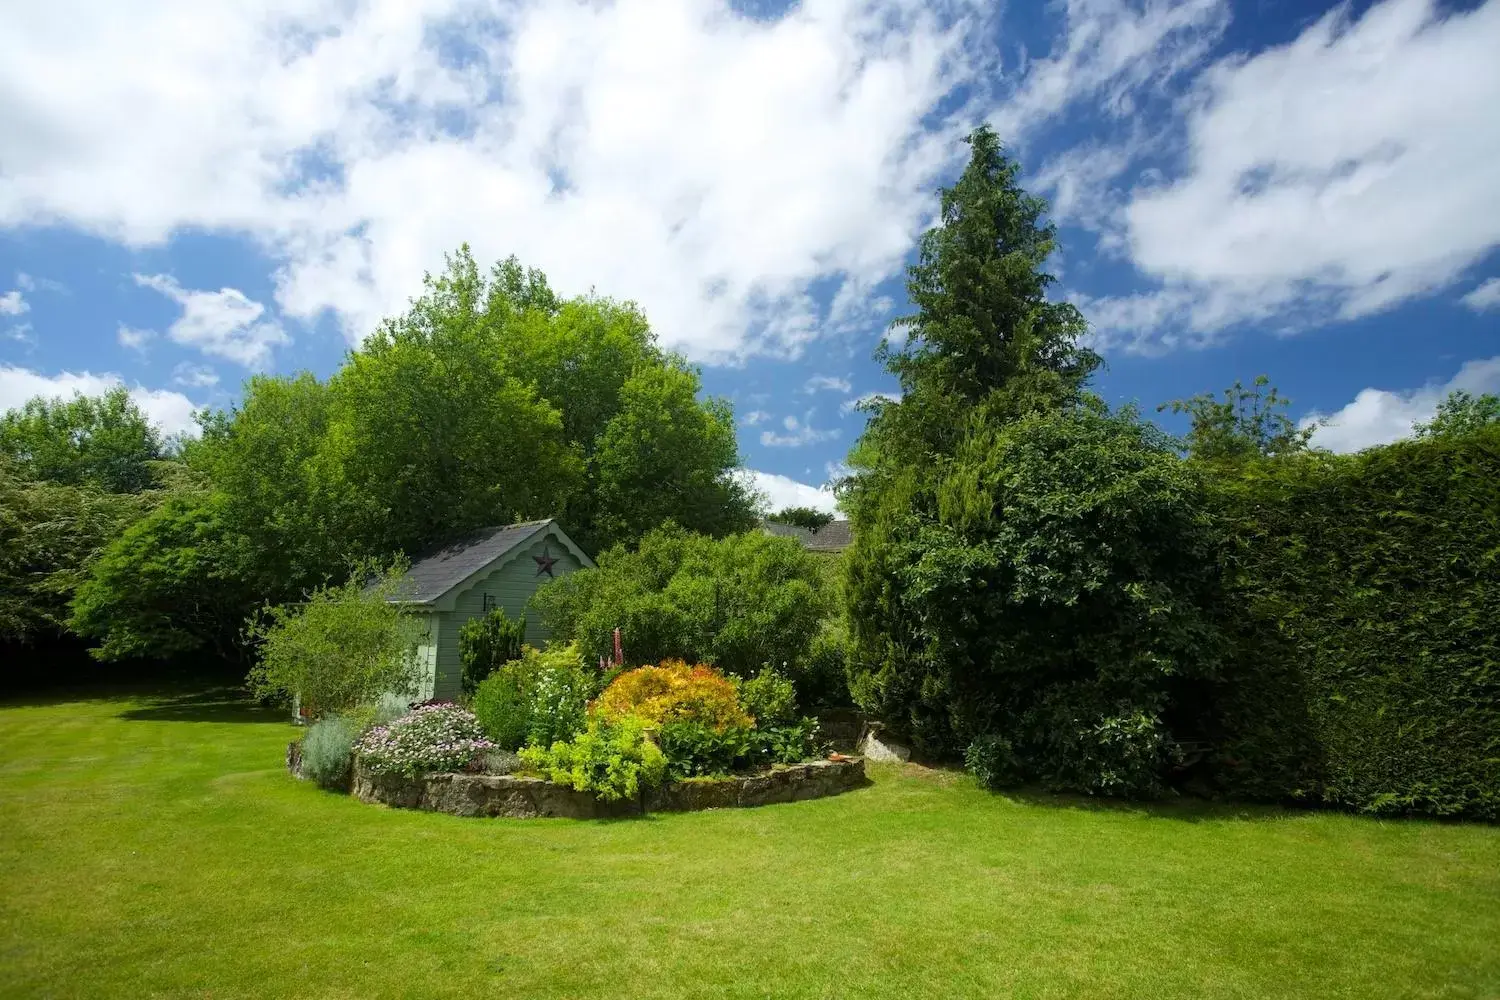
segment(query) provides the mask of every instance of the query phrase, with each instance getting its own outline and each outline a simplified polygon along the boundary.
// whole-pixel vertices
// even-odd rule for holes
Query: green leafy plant
[[[503,750],[515,750],[527,744],[549,746],[555,741],[568,739],[585,727],[587,701],[594,692],[594,677],[585,667],[574,643],[540,651],[526,645],[518,659],[505,664],[479,685],[472,700],[471,707],[488,737]]]
[[[642,720],[629,718],[609,723],[596,716],[591,718],[586,729],[572,740],[555,742],[550,747],[530,746],[521,751],[520,758],[526,768],[579,791],[591,792],[605,802],[635,798],[642,789],[657,786],[666,775],[667,761],[661,749],[644,737],[645,724]]]
[[[752,532],[716,539],[667,525],[647,533],[635,550],[613,549],[599,556],[599,569],[571,573],[541,588],[531,602],[555,637],[577,640],[590,663],[612,653],[614,628],[621,628],[628,665],[635,666],[675,659],[711,665],[729,674],[748,679],[766,663],[783,664],[796,683],[808,647],[833,599],[818,559],[793,540]]]
[[[424,635],[422,625],[392,600],[400,595],[402,567],[397,565],[382,570],[372,583],[367,583],[372,567],[365,566],[342,585],[316,588],[304,604],[267,607],[251,622],[248,631],[259,644],[259,661],[248,674],[250,687],[260,698],[296,699],[303,713],[314,718],[370,702],[389,692],[412,691],[416,676],[415,647]]]
[[[460,660],[462,669],[461,684],[464,695],[472,695],[481,683],[507,662],[517,659],[522,655],[526,623],[524,615],[515,620],[510,619],[503,608],[497,607],[485,614],[470,619],[461,626],[458,639]]]
[[[770,667],[766,667],[753,677],[741,683],[739,687],[740,700],[747,712],[755,719],[757,727],[766,728],[789,724],[795,719],[797,704],[797,692],[790,678]]]
[[[993,790],[1014,787],[1024,781],[1024,770],[1010,741],[999,734],[982,734],[970,744],[964,755],[965,768],[981,786]]]
[[[658,741],[668,761],[668,774],[674,778],[723,775],[754,770],[775,764],[791,764],[821,756],[822,746],[818,739],[818,725],[815,719],[805,718],[794,722],[762,728],[731,727],[721,730],[695,721],[677,721],[661,725]]]
[[[833,521],[835,515],[815,508],[793,506],[784,508],[770,516],[768,520],[775,522],[797,526],[815,532]]]

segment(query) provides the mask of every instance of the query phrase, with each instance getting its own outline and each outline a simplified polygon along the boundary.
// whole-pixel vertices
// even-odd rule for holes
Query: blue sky
[[[702,365],[707,390],[734,400],[746,464],[775,502],[831,503],[821,485],[861,431],[858,397],[895,388],[870,355],[890,319],[903,311],[902,269],[965,153],[957,139],[981,120],[995,125],[1060,224],[1056,295],[1077,301],[1109,366],[1096,385],[1110,401],[1154,405],[1267,372],[1325,446],[1348,451],[1401,437],[1451,388],[1500,391],[1500,3],[1447,4],[1407,0],[1337,5],[1269,0],[1076,0],[1047,4],[824,0],[794,6],[681,0],[508,4],[471,0],[280,0],[277,4],[60,0],[11,11],[0,51],[0,406],[123,382],[167,430],[187,428],[194,406],[229,406],[252,371],[329,373],[380,317],[398,311],[445,252],[467,240],[486,262],[515,252],[566,293],[594,291],[640,302],[662,340]]]

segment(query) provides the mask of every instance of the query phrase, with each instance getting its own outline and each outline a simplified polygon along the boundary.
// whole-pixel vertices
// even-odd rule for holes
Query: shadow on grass
[[[286,723],[290,720],[285,710],[263,706],[252,700],[243,688],[227,686],[177,692],[155,696],[147,705],[129,709],[119,714],[119,718],[130,721]]]
[[[1309,813],[1314,810],[1269,804],[1206,799],[1189,796],[1166,797],[1148,801],[1092,797],[1078,794],[1048,792],[1042,789],[1029,787],[995,792],[998,796],[1019,804],[1044,808],[1073,810],[1106,814],[1132,814],[1187,823],[1228,820],[1254,822],[1277,821]]]

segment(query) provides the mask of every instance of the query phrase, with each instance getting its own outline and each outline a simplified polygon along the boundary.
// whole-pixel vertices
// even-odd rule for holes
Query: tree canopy
[[[402,315],[384,321],[326,382],[307,374],[250,378],[236,409],[204,416],[202,439],[181,449],[184,475],[159,506],[109,545],[74,600],[73,625],[107,657],[150,655],[208,648],[229,656],[244,652],[243,621],[259,604],[281,604],[346,574],[355,560],[420,554],[477,528],[548,516],[562,518],[571,535],[593,551],[634,540],[666,520],[716,536],[743,529],[754,522],[756,498],[734,474],[740,463],[731,409],[724,400],[702,399],[699,373],[660,347],[637,307],[592,295],[564,300],[551,291],[544,275],[509,258],[483,273],[465,246]],[[95,413],[79,404],[75,422]]]

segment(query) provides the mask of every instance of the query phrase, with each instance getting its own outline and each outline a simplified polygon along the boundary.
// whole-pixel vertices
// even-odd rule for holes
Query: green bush
[[[971,421],[941,477],[927,486],[915,479],[885,494],[878,511],[862,514],[849,559],[850,686],[861,706],[908,736],[927,753],[953,758],[986,734],[1007,734],[1027,771],[1074,791],[1123,793],[1151,785],[1137,767],[1146,736],[1118,733],[1117,719],[1158,714],[1169,692],[1187,684],[1207,684],[1216,674],[1224,644],[1213,614],[1219,596],[1215,533],[1204,506],[1201,475],[1176,455],[1169,440],[1128,411],[1116,414],[1080,407],[1008,421]]]
[[[505,664],[478,685],[470,706],[488,737],[501,749],[513,751],[529,743],[548,747],[554,742],[571,738],[585,727],[587,701],[595,692],[594,672],[586,669],[576,645],[570,644],[541,651],[529,646],[523,647],[520,657]]]
[[[1230,795],[1317,802],[1379,814],[1416,813],[1495,820],[1500,814],[1500,557],[1500,428],[1481,426],[1478,431],[1403,442],[1351,456],[1313,456],[1252,464],[1218,483],[1214,504],[1228,540],[1224,562],[1230,596],[1228,607],[1239,650],[1219,686],[1216,707],[1224,744],[1219,778]]]
[[[1162,776],[1167,767],[1176,761],[1176,745],[1162,723],[1155,706],[1146,701],[1099,704],[1091,687],[1073,691],[1057,691],[1031,716],[1026,766],[1050,790],[1133,798],[1152,798],[1163,791]]]
[[[308,727],[301,742],[301,775],[324,787],[337,787],[348,781],[353,747],[359,731],[355,722],[342,716],[332,715],[318,720]]]
[[[698,722],[682,721],[663,724],[658,735],[660,746],[668,762],[668,775],[674,779],[690,777],[723,775],[747,771],[779,763],[792,764],[820,756],[822,750],[816,720],[806,718],[795,722],[769,727],[716,729]]]
[[[612,652],[614,628],[621,628],[627,664],[635,666],[675,659],[711,665],[745,679],[755,674],[765,663],[784,664],[795,682],[800,682],[806,654],[831,601],[825,576],[814,557],[793,540],[752,532],[719,539],[692,534],[670,525],[648,533],[633,552],[618,547],[599,556],[599,569],[574,572],[544,586],[532,600],[555,637],[577,640],[590,663]]]
[[[742,705],[755,720],[757,727],[766,728],[789,724],[795,719],[797,703],[797,693],[791,680],[774,669],[767,667],[750,679],[741,683],[739,693]]]
[[[660,784],[666,774],[667,762],[661,749],[644,738],[644,723],[634,718],[608,723],[596,717],[591,719],[586,729],[571,741],[559,741],[546,748],[536,745],[526,747],[519,755],[524,766],[556,782],[581,791],[591,792],[604,802],[635,798],[642,790]]]
[[[997,734],[984,734],[975,739],[964,752],[965,769],[985,788],[996,790],[1013,787],[1024,782],[1024,770],[1009,740]]]
[[[422,624],[390,600],[399,594],[402,567],[396,565],[380,574],[373,585],[367,585],[369,568],[359,570],[342,586],[316,588],[303,604],[268,607],[249,625],[249,634],[259,642],[259,661],[249,674],[249,687],[261,698],[297,699],[302,712],[315,719],[331,712],[347,711],[390,692],[412,691],[416,676],[415,649],[423,634]]]
[[[461,679],[462,692],[466,695],[472,695],[481,683],[504,664],[521,657],[526,624],[524,616],[514,620],[509,619],[504,609],[499,606],[484,615],[471,618],[459,630],[459,652],[462,672]]]

